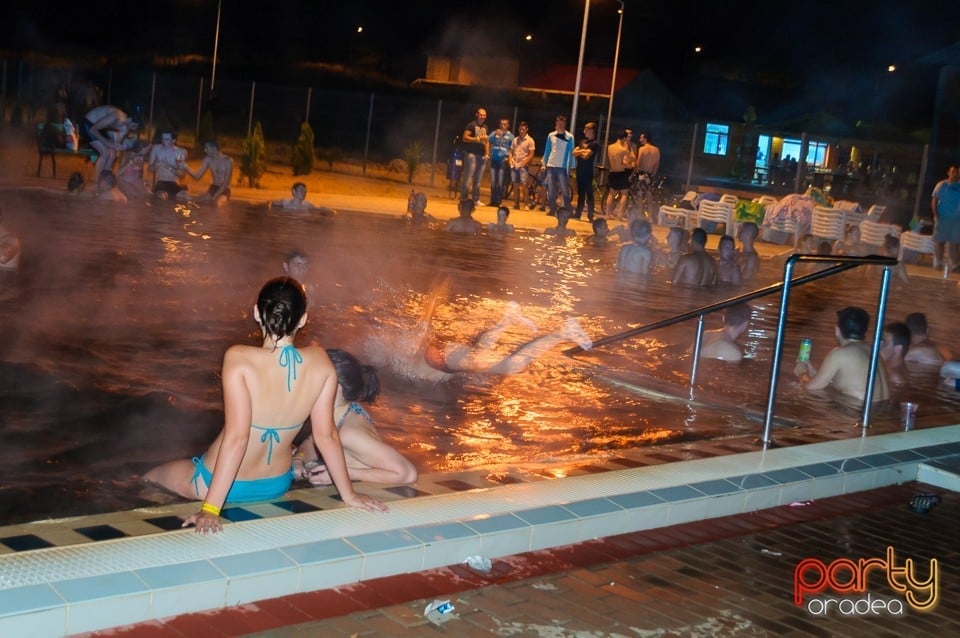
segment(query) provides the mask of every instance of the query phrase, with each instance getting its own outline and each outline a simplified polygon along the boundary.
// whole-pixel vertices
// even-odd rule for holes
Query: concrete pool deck
[[[170,531],[15,552],[0,556],[0,635],[62,636],[151,621],[335,588],[457,564],[472,556],[496,559],[622,535],[733,516],[918,481],[941,490],[960,490],[960,424],[844,438],[780,448],[717,455],[541,481],[512,483],[394,500],[386,516],[345,507],[297,513],[269,504],[230,508],[233,522],[219,537],[203,537],[190,530]]]

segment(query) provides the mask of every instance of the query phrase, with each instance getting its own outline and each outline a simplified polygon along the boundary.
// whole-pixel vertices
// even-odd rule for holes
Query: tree
[[[241,159],[241,174],[246,177],[251,188],[259,188],[260,177],[266,172],[266,147],[261,124],[258,120],[255,126],[252,135],[245,139]]]
[[[314,159],[314,134],[308,122],[304,121],[301,125],[298,139],[293,148],[292,159],[293,175],[309,175],[313,169]]]

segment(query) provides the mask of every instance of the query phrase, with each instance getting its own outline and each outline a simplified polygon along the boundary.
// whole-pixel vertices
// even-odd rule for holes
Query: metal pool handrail
[[[790,288],[812,282],[864,265],[884,265],[880,296],[878,302],[876,327],[870,361],[870,366],[861,423],[862,427],[868,427],[878,355],[890,277],[890,268],[899,262],[895,258],[876,256],[855,257],[847,256],[793,254],[786,261],[783,281],[734,297],[642,326],[601,338],[593,342],[592,348],[600,347],[698,317],[697,333],[694,347],[690,386],[696,381],[702,337],[704,316],[735,305],[782,291],[776,338],[769,387],[769,392],[762,441],[765,447],[771,443],[772,420],[778,373],[781,358]],[[799,262],[830,263],[834,265],[817,272],[792,279],[794,264]],[[569,357],[584,351],[581,347],[575,346],[564,351]]]

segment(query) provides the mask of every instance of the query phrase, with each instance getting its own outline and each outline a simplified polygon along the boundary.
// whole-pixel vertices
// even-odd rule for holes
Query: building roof
[[[533,88],[552,91],[566,91],[573,92],[576,85],[577,65],[555,65],[542,72],[521,79],[521,85],[526,88]],[[581,77],[580,92],[584,94],[608,95],[610,91],[613,67],[584,66]],[[620,90],[632,82],[642,72],[636,69],[618,68],[616,78],[615,92]]]

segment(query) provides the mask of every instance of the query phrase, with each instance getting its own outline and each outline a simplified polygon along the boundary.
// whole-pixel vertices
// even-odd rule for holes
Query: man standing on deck
[[[480,186],[485,166],[490,157],[490,150],[487,129],[485,123],[487,115],[486,109],[480,107],[475,114],[475,119],[465,125],[461,138],[464,155],[463,173],[460,200],[471,199],[475,206],[479,206]]]
[[[931,206],[935,227],[934,233],[935,247],[935,253],[933,261],[933,268],[939,268],[944,262],[944,245],[949,243],[949,252],[947,258],[954,272],[960,272],[960,252],[957,247],[960,243],[960,172],[957,165],[953,164],[948,167],[946,180],[939,181],[932,192]]]
[[[548,204],[549,208],[548,215],[557,216],[557,200],[558,190],[562,200],[562,208],[571,209],[571,202],[572,196],[569,181],[569,171],[574,168],[573,146],[575,141],[572,134],[566,130],[567,118],[563,115],[558,115],[555,119],[555,130],[548,134],[544,151],[543,161],[546,173]]]

